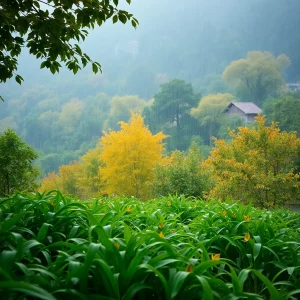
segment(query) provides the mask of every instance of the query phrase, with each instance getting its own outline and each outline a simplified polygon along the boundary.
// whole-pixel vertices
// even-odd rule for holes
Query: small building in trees
[[[287,87],[290,91],[296,91],[300,90],[300,83],[289,83],[288,82]]]
[[[238,116],[245,120],[245,122],[252,122],[256,119],[255,118],[257,115],[262,113],[262,111],[258,106],[251,102],[233,102],[235,103],[230,103],[224,111],[224,113],[230,116]]]

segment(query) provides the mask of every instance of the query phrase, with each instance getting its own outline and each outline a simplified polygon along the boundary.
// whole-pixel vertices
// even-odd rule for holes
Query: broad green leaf
[[[117,22],[118,20],[118,15],[114,15],[113,18],[113,24]]]
[[[0,281],[0,290],[7,292],[11,291],[15,292],[19,292],[23,294],[24,295],[31,297],[35,297],[39,299],[50,300],[55,300],[57,299],[50,294],[50,293],[43,289],[25,282],[17,281],[9,280],[11,281]]]
[[[138,292],[142,290],[147,290],[145,289],[152,290],[154,289],[154,287],[148,284],[137,282],[130,286],[130,287],[126,292],[122,298],[124,300],[132,300],[136,294]],[[152,292],[150,291],[148,291],[147,294]]]
[[[260,243],[254,243],[253,250],[253,257],[255,261],[258,256],[261,250],[262,246],[262,244]]]
[[[265,285],[269,291],[270,295],[272,300],[281,300],[282,298],[275,287],[274,286],[270,280],[258,271],[253,269],[250,271],[261,280]]]
[[[131,230],[129,226],[124,223],[124,238],[126,243],[128,243],[132,236]]]
[[[203,300],[212,300],[214,299],[213,292],[208,282],[203,276],[199,276],[197,275],[196,277],[199,281],[201,284],[203,288],[202,297]]]
[[[172,299],[176,297],[178,294],[185,281],[190,274],[186,272],[180,271],[175,274],[175,275],[172,279],[171,283],[170,281],[171,297]]]
[[[48,223],[43,223],[42,227],[40,229],[36,238],[38,242],[41,242],[46,236],[48,232],[49,227],[53,226],[52,225]]]

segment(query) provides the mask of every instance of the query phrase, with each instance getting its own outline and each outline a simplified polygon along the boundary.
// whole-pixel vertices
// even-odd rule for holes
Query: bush
[[[180,151],[173,151],[168,162],[158,164],[155,171],[155,177],[153,185],[152,183],[153,192],[155,196],[165,196],[169,194],[174,194],[198,197],[203,197],[209,186],[209,181],[207,173],[202,165],[203,160],[199,146],[193,142],[191,147],[186,154]]]
[[[212,151],[210,156],[205,163],[207,167],[211,168],[212,176],[216,183],[215,187],[211,191],[209,196],[223,200],[227,198],[241,200],[245,202],[253,201],[256,205],[266,208],[283,205],[290,201],[296,201],[300,199],[300,174],[295,171],[296,163],[300,153],[300,140],[295,133],[281,132],[276,123],[272,123],[270,127],[265,126],[265,117],[258,117],[256,120],[257,128],[239,127],[237,134],[233,131],[230,133],[232,140],[231,144],[222,140],[215,140],[215,147]]]
[[[36,180],[39,175],[38,168],[33,165],[33,161],[38,157],[37,153],[27,144],[12,130],[8,129],[3,135],[0,135],[0,195],[8,195],[12,194],[17,191],[29,191],[34,189],[37,187]]]

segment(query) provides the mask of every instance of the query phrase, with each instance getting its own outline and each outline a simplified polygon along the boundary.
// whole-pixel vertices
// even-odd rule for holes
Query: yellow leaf
[[[162,238],[164,238],[165,237],[163,233],[164,232],[160,232],[159,236]]]

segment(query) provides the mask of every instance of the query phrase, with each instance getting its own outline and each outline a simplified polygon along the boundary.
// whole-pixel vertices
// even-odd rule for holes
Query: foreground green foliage
[[[242,206],[235,203],[221,203],[197,201],[180,197],[170,197],[143,203],[135,199],[98,199],[84,202],[63,197],[58,191],[47,194],[18,194],[11,198],[0,201],[0,293],[7,299],[24,299],[24,296],[39,299],[62,299],[70,295],[75,299],[247,299],[298,299],[300,282],[300,221],[298,215],[282,211],[269,212],[255,209],[250,206]]]
[[[8,129],[4,134],[0,135],[0,196],[10,195],[18,191],[27,191],[37,187],[36,181],[39,174],[38,168],[33,163],[38,156],[35,150],[31,146],[27,144],[12,130]]]

